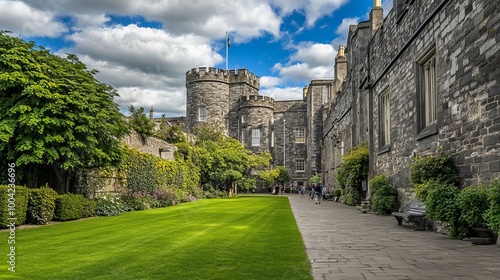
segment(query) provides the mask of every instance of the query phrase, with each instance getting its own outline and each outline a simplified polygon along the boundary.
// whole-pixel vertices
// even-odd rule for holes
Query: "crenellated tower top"
[[[260,78],[246,69],[231,70],[217,69],[214,67],[201,67],[197,68],[194,68],[186,72],[186,85],[192,82],[207,81],[217,81],[231,84],[238,83],[244,83],[258,90],[259,90],[260,86]]]

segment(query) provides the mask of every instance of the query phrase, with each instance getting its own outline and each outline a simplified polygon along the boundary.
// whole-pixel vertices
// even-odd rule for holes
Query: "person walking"
[[[317,184],[314,189],[315,195],[315,199],[314,197],[315,203],[315,204],[319,204],[321,203],[322,195],[322,188],[321,184]]]

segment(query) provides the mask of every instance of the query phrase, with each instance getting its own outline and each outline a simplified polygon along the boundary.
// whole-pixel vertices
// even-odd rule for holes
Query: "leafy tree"
[[[153,122],[146,116],[144,107],[141,107],[137,109],[132,105],[131,104],[129,108],[130,116],[130,122],[129,122],[131,129],[132,129],[138,133],[139,133],[143,141],[148,137],[153,135],[155,126]]]
[[[291,177],[291,176],[287,169],[283,166],[279,166],[275,167],[279,170],[279,175],[277,179],[277,182],[279,182],[283,185],[285,185],[286,182],[290,181]]]
[[[322,180],[319,174],[316,173],[316,174],[312,176],[309,180],[311,183],[316,184],[321,183],[322,181]]]
[[[42,47],[37,49],[33,43],[9,36],[6,32],[0,30],[0,162],[16,162],[17,172],[21,176],[19,183],[34,187],[48,183],[53,187],[59,187],[59,192],[68,191],[72,172],[79,168],[92,168],[118,164],[123,154],[118,140],[128,132],[125,120],[113,99],[117,94],[116,90],[110,86],[100,82],[95,77],[97,71],[88,69],[75,55],[68,54],[66,58],[54,55]]]
[[[277,182],[277,178],[278,178],[280,174],[280,170],[276,168],[269,170],[264,170],[259,173],[260,177],[264,182],[267,186],[273,185]]]
[[[200,169],[201,183],[205,190],[213,188],[217,190],[225,191],[231,194],[236,184],[246,190],[248,190],[254,186],[255,180],[252,175],[252,170],[258,170],[268,165],[271,157],[268,153],[257,155],[246,149],[235,139],[224,135],[223,131],[219,125],[215,123],[204,123],[196,127],[197,137],[195,148],[192,154],[193,161]]]

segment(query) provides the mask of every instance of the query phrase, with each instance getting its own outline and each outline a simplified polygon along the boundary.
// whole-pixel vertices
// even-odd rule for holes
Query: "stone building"
[[[384,18],[380,0],[375,0],[368,20],[350,26],[346,47],[340,46],[334,65],[335,77],[331,79],[313,80],[304,89],[303,100],[289,101],[278,101],[259,95],[259,78],[245,69],[227,71],[213,68],[192,69],[186,73],[187,101],[187,125],[192,128],[198,122],[211,120],[223,123],[227,133],[255,152],[270,151],[274,165],[284,165],[292,173],[294,186],[305,183],[314,173],[321,173],[326,187],[336,188],[335,175],[348,148],[367,142],[370,152],[370,178],[381,173],[387,174],[393,184],[397,186],[402,203],[413,198],[409,180],[409,165],[413,157],[439,152],[449,154],[457,166],[462,186],[478,183],[486,183],[500,175],[500,21],[500,5],[498,1],[480,0],[394,0],[394,6]]]
[[[306,163],[306,116],[308,112],[304,100],[288,101],[276,101],[270,97],[259,95],[260,80],[257,76],[245,69],[233,70],[225,70],[213,68],[200,68],[192,69],[186,73],[187,103],[187,113],[186,122],[188,130],[201,122],[211,121],[221,123],[228,135],[238,140],[248,149],[256,153],[269,152],[273,156],[273,166],[285,166],[293,178],[291,184],[294,189],[299,185],[305,185],[311,172]]]
[[[339,91],[334,96],[326,110],[323,128],[323,149],[322,156],[324,181],[331,187],[337,186],[334,178],[341,161],[339,157],[346,149],[367,141],[370,148],[370,178],[384,172],[397,187],[403,204],[412,198],[409,180],[409,166],[412,157],[442,152],[451,156],[458,169],[462,186],[478,183],[486,183],[500,175],[500,9],[499,1],[477,0],[452,1],[448,0],[394,0],[394,6],[384,20],[380,1],[375,0],[369,20],[350,27],[346,49],[347,75]]]

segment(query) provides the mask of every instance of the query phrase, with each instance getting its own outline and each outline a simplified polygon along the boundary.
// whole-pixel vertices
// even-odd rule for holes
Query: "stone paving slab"
[[[313,270],[314,279],[357,280],[398,280],[402,279],[423,280],[481,280],[500,279],[500,247],[496,245],[473,245],[469,241],[453,240],[447,236],[429,231],[415,231],[411,228],[397,225],[397,221],[392,216],[380,216],[372,214],[364,214],[354,207],[331,201],[325,201],[317,205],[306,196],[302,197],[295,194],[288,195],[292,210],[303,238],[308,256]]]

